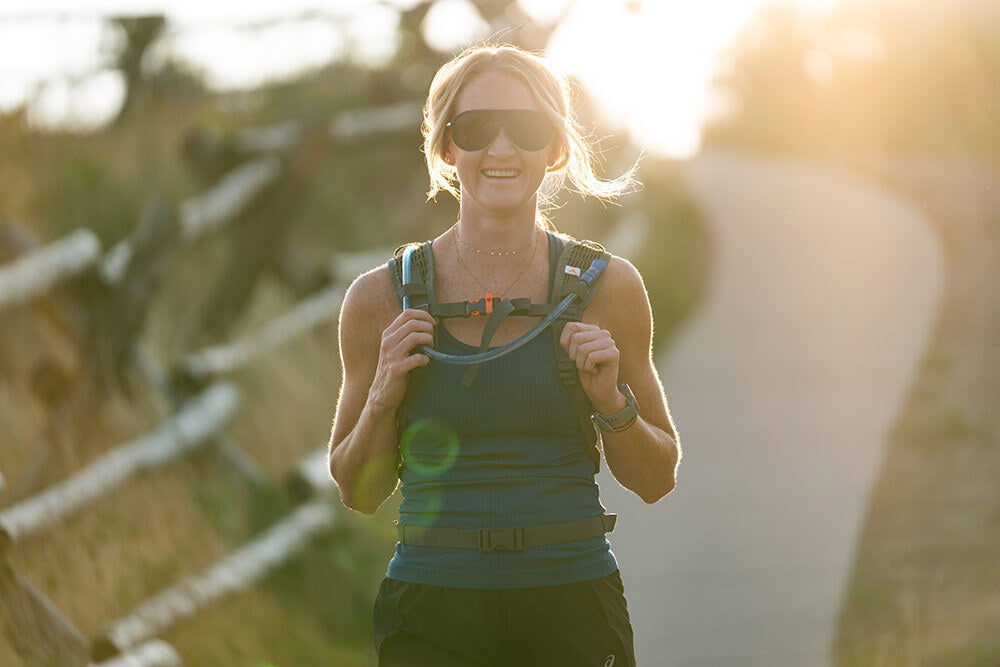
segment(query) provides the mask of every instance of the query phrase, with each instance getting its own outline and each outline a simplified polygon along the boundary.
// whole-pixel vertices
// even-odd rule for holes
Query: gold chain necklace
[[[454,228],[456,235],[460,243],[468,249],[473,251],[478,254],[482,254],[481,250],[472,247],[465,243],[458,232],[457,222]],[[506,252],[498,252],[488,251],[488,254],[495,256],[501,256],[514,255],[528,248],[526,245],[524,249]]]
[[[537,250],[537,244],[538,236],[535,232],[533,249],[531,255],[528,259],[524,270],[506,288],[499,296],[502,299],[507,292],[514,285],[525,275],[530,267]],[[456,257],[459,263],[466,271],[488,294],[492,291],[481,282],[463,261],[459,253],[458,245],[455,246],[456,253]],[[456,232],[457,237],[457,228],[455,228]]]

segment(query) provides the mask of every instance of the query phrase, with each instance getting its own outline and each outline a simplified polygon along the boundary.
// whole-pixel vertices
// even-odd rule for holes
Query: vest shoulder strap
[[[601,276],[589,287],[584,286],[579,280],[580,275],[588,269],[594,260],[601,259],[607,264],[610,260],[610,255],[600,243],[588,240],[578,240],[572,237],[568,237],[564,244],[558,260],[555,273],[553,277],[552,294],[554,303],[558,303],[570,293],[578,291],[582,297],[575,306],[574,319],[579,319],[585,309],[591,301],[600,281]],[[573,307],[566,312],[574,312]]]
[[[402,310],[403,303],[403,295],[408,293],[411,297],[411,307],[416,308],[427,309],[429,305],[429,295],[433,293],[434,269],[431,248],[432,240],[421,243],[407,243],[400,246],[395,250],[393,256],[387,263],[390,280],[397,303]],[[402,285],[402,260],[405,249],[411,246],[416,247],[411,264],[411,278],[412,284],[408,286]]]
[[[574,307],[569,308],[552,325],[553,343],[560,380],[570,397],[584,436],[588,441],[587,454],[594,465],[595,475],[600,469],[602,440],[600,431],[592,417],[594,409],[580,382],[577,366],[560,343],[562,332],[567,322],[581,320],[584,311],[591,301],[601,280],[602,273],[589,287],[579,281],[580,275],[587,270],[596,258],[610,264],[610,254],[597,242],[567,237],[553,276],[552,303],[558,303],[573,291],[581,295]]]
[[[430,295],[433,291],[434,269],[431,248],[431,240],[420,243],[409,243],[399,246],[394,252],[393,256],[387,263],[390,280],[398,306],[403,309],[403,295],[408,293],[411,297],[410,308],[429,309]],[[407,387],[403,398],[395,410],[395,423],[397,435],[397,443],[401,443],[405,433],[409,406],[413,395],[426,373],[426,366],[419,366],[409,371],[407,378]],[[402,261],[404,250],[410,246],[417,246],[411,258],[411,284],[407,286],[402,285]],[[397,469],[397,477],[402,479],[402,460],[400,459]]]

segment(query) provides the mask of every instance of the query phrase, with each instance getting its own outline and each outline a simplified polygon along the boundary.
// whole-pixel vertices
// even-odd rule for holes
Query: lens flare
[[[404,466],[420,477],[431,478],[439,477],[452,468],[457,459],[459,451],[459,438],[457,433],[447,422],[432,418],[423,418],[412,423],[406,430],[401,438],[400,451]]]

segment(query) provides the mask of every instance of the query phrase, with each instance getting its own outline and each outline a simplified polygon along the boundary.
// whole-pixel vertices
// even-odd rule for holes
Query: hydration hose
[[[546,316],[533,328],[515,340],[503,346],[486,352],[469,355],[454,355],[443,353],[420,344],[416,346],[417,351],[439,361],[455,365],[471,365],[498,358],[511,352],[529,342],[547,327],[572,305],[581,296],[575,292],[568,295]],[[596,258],[585,273],[578,280],[590,286],[606,268],[606,262]],[[402,266],[402,285],[411,285],[411,254],[416,251],[416,246],[409,246],[404,250]],[[404,310],[409,309],[411,296],[405,293],[402,298]]]

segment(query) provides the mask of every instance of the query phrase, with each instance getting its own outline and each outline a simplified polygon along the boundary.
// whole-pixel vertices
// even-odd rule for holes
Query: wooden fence
[[[249,157],[205,192],[171,207],[155,201],[147,208],[132,234],[103,253],[96,235],[83,228],[45,246],[29,248],[0,268],[0,309],[27,308],[77,280],[100,284],[95,301],[84,304],[89,319],[79,330],[81,347],[93,345],[98,333],[124,321],[129,325],[114,338],[110,369],[90,369],[109,383],[127,365],[170,399],[174,413],[153,431],[105,452],[65,479],[0,510],[0,591],[26,612],[11,620],[15,651],[72,667],[98,661],[106,667],[180,665],[176,650],[155,638],[175,623],[252,584],[301,549],[312,536],[335,525],[337,504],[329,498],[335,487],[327,468],[325,443],[288,470],[288,486],[299,505],[290,514],[203,573],[180,582],[152,596],[125,617],[108,622],[98,637],[86,639],[54,604],[12,567],[7,554],[24,538],[42,532],[71,513],[85,512],[96,499],[107,496],[137,473],[159,469],[205,445],[211,444],[254,484],[269,484],[252,457],[223,431],[240,406],[239,389],[223,377],[336,315],[350,276],[335,276],[332,267],[356,266],[357,258],[341,255],[331,258],[330,281],[284,314],[244,337],[190,352],[175,368],[165,369],[141,342],[139,334],[170,254],[230,225],[261,201],[263,194],[281,198],[281,190],[302,188],[318,158],[316,131],[300,123],[245,131],[236,141]],[[419,105],[407,104],[338,115],[321,131],[342,140],[373,133],[413,128],[420,122]],[[26,637],[43,638],[44,646],[24,644]]]

